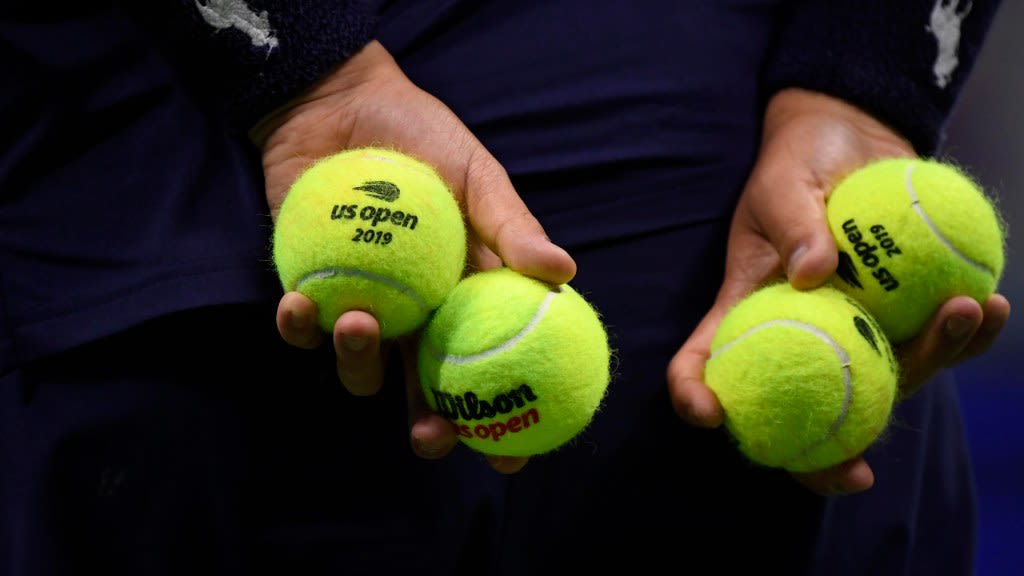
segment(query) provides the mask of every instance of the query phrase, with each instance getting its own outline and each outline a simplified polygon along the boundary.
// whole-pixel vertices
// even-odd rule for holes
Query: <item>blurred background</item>
[[[968,435],[973,451],[980,502],[980,526],[977,576],[1024,574],[1024,375],[1016,362],[1024,357],[1024,33],[1024,1],[1005,0],[949,126],[944,156],[951,157],[974,174],[998,201],[1009,228],[1007,263],[999,291],[1008,298],[1014,308],[1009,324],[992,350],[983,356],[958,365],[955,370],[959,382]]]

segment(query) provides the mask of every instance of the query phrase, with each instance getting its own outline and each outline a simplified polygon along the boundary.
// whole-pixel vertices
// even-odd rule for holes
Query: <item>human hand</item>
[[[713,335],[724,314],[744,295],[767,280],[784,276],[798,290],[822,285],[837,267],[837,249],[826,222],[825,205],[827,194],[843,176],[869,162],[884,157],[916,155],[908,142],[867,113],[831,96],[792,88],[775,95],[767,108],[760,154],[736,207],[730,229],[724,279],[713,306],[668,365],[667,376],[670,394],[677,413],[692,425],[718,428],[724,421],[723,409],[712,391],[703,383],[703,373]],[[985,351],[995,340],[1009,317],[1010,304],[998,293],[981,305],[969,297],[952,297],[935,314],[926,328],[914,339],[895,348],[901,364],[901,398],[906,398],[938,371]],[[860,492],[869,489],[875,480],[869,464],[860,456],[828,469],[793,477],[813,491],[825,495]]]
[[[554,283],[567,283],[576,273],[575,263],[566,251],[550,242],[542,228],[519,197],[503,168],[446,105],[413,84],[382,45],[372,41],[306,93],[267,118],[251,132],[255,142],[262,147],[267,198],[274,221],[291,184],[311,162],[345,149],[370,145],[392,147],[434,165],[449,184],[468,221],[469,267],[481,270],[504,264],[523,273]],[[353,395],[374,395],[382,386],[384,360],[395,343],[402,355],[409,408],[410,440],[415,453],[429,460],[445,456],[458,442],[453,424],[429,410],[420,386],[416,367],[415,336],[399,338],[394,343],[381,341],[377,319],[364,311],[350,311],[339,317],[332,332],[339,380]],[[289,292],[280,301],[276,321],[283,340],[300,348],[317,348],[326,336],[316,323],[316,303],[298,292]],[[522,468],[527,458],[487,457],[496,470],[509,474]]]

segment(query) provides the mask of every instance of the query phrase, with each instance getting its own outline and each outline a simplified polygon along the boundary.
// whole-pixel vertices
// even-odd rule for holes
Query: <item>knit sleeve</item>
[[[796,87],[826,93],[843,99],[875,116],[907,138],[921,155],[933,154],[942,140],[944,128],[981,49],[1000,2],[995,0],[804,0],[792,2],[783,18],[781,32],[767,66],[764,79],[769,94],[788,87]]]
[[[200,97],[219,109],[230,126],[244,132],[266,114],[300,93],[356,52],[372,39],[376,31],[377,13],[372,0],[152,0],[137,2],[127,1],[122,3],[126,12],[143,23]]]

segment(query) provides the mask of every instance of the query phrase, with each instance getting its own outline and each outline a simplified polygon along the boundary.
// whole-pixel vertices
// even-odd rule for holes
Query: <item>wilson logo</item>
[[[438,413],[450,420],[463,420],[468,421],[489,419],[501,414],[507,414],[516,409],[522,408],[528,404],[538,401],[537,396],[528,385],[523,384],[506,392],[498,394],[490,400],[482,399],[472,392],[467,392],[461,395],[454,395],[438,390],[432,390]]]

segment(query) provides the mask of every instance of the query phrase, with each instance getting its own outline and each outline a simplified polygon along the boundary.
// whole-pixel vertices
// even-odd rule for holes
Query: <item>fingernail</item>
[[[308,321],[306,317],[302,315],[298,314],[294,311],[290,311],[288,314],[288,325],[292,328],[296,330],[304,330],[308,325]]]
[[[962,316],[953,316],[948,319],[945,325],[945,331],[948,337],[953,340],[962,340],[966,338],[973,326],[972,320]]]
[[[716,428],[721,423],[720,414],[715,406],[708,401],[702,401],[698,400],[687,402],[681,409],[680,415],[689,425],[701,428]]]
[[[368,345],[368,338],[364,337],[350,336],[344,336],[342,341],[346,348],[354,352],[360,352]]]
[[[432,459],[441,456],[443,452],[443,448],[437,445],[418,440],[414,440],[414,445],[416,453],[425,458]]]
[[[679,412],[679,414],[683,420],[692,426],[701,427],[705,427],[703,420],[691,404],[686,404]]]
[[[792,278],[796,275],[796,271],[804,255],[807,251],[807,245],[800,245],[790,254],[787,266],[787,277]]]

